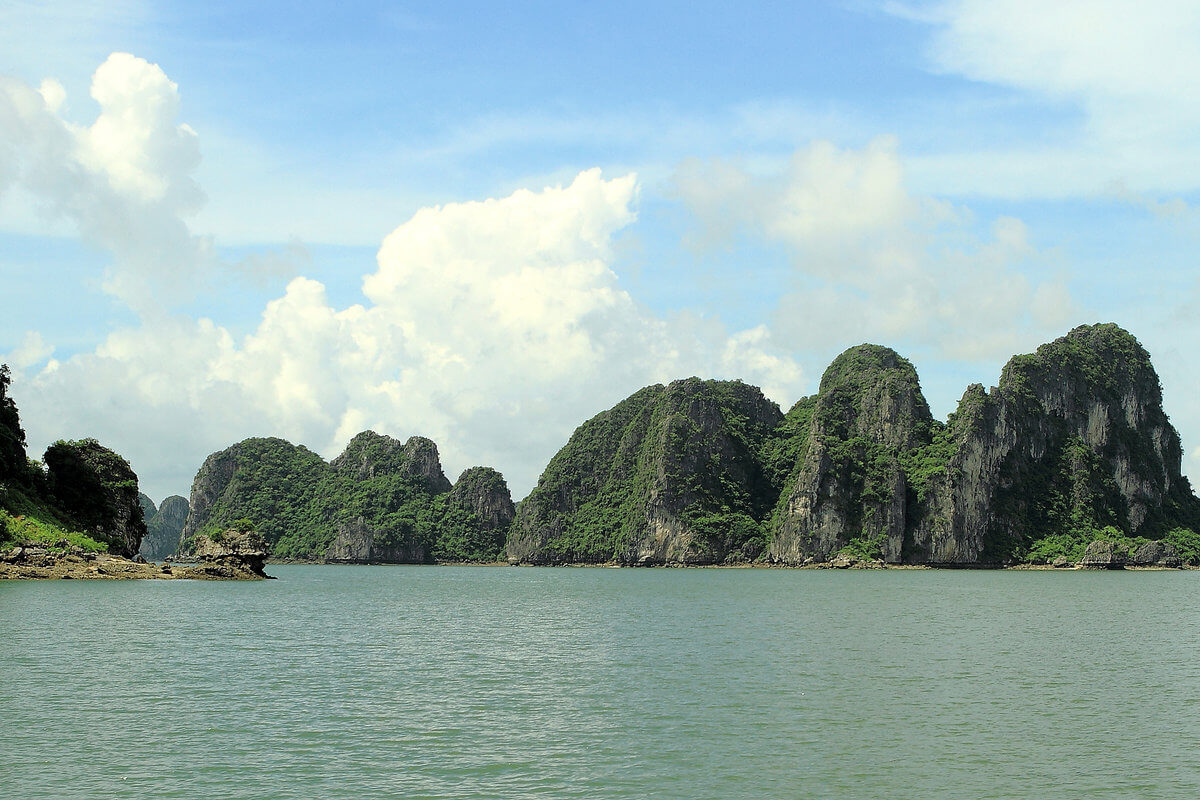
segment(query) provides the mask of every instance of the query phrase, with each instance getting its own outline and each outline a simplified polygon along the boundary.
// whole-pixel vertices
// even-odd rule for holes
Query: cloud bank
[[[278,435],[334,456],[357,431],[368,428],[401,437],[421,433],[438,441],[450,471],[483,462],[502,468],[519,497],[531,487],[540,469],[577,424],[641,386],[690,374],[742,378],[768,387],[785,404],[800,395],[805,375],[763,328],[729,334],[722,325],[664,319],[639,306],[622,287],[611,267],[613,237],[636,219],[637,179],[632,175],[607,179],[596,169],[581,172],[569,185],[518,191],[508,197],[424,208],[388,236],[379,250],[377,269],[363,280],[364,303],[335,309],[320,282],[299,276],[267,305],[255,330],[239,339],[215,320],[145,314],[140,325],[112,332],[96,350],[34,368],[48,348],[36,334],[12,354],[14,363],[29,368],[16,393],[32,440],[93,435],[122,450],[158,493],[184,490],[205,455],[249,435]],[[129,203],[159,204],[173,214],[195,196],[183,191],[182,143],[195,142],[187,129],[158,122],[174,119],[174,87],[150,64],[111,59],[97,79],[111,124],[73,132],[58,120],[49,104],[24,93],[34,119],[71,138],[70,167]],[[156,233],[138,228],[113,244],[138,248],[161,242]],[[175,269],[170,246],[159,261],[136,262],[169,273]],[[170,240],[185,262],[197,244],[186,236]],[[47,165],[68,152],[64,145],[44,159]],[[132,267],[119,276],[147,277]],[[106,68],[115,63],[116,72],[111,87]],[[142,295],[120,293],[132,303]]]
[[[1026,227],[1018,218],[998,217],[982,231],[970,210],[908,191],[895,140],[882,136],[860,150],[842,150],[827,142],[817,142],[796,152],[787,168],[779,172],[760,175],[725,161],[688,161],[677,171],[676,192],[695,215],[704,244],[718,247],[721,239],[743,234],[777,243],[789,253],[793,266],[794,286],[780,301],[771,326],[776,339],[829,349],[865,340],[926,351],[939,357],[967,361],[1002,359],[1051,335],[1060,335],[1076,313],[1065,279],[1051,254],[1042,253],[1029,241]]]

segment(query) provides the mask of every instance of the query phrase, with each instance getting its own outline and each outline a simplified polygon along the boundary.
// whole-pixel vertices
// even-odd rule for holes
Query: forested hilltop
[[[20,424],[18,409],[9,394],[10,374],[6,365],[0,365],[0,551],[27,544],[52,551],[109,552],[117,556],[134,557],[147,530],[138,498],[138,479],[125,459],[92,439],[54,442],[45,452],[41,463],[27,457],[25,433]]]
[[[825,372],[816,395],[799,400],[785,415],[756,388],[737,381],[684,380],[645,388],[582,425],[549,464],[531,494],[521,503],[506,546],[507,558],[516,563],[614,562],[628,564],[768,562],[794,565],[829,561],[992,566],[1021,563],[1200,564],[1200,505],[1181,469],[1182,451],[1178,435],[1163,412],[1160,383],[1146,351],[1133,336],[1114,324],[1084,326],[1006,364],[997,387],[970,386],[947,423],[932,418],[912,364],[889,348],[863,344],[840,355]]]
[[[250,438],[208,457],[198,472],[191,491],[190,512],[183,530],[181,550],[187,553],[194,538],[229,528],[254,529],[269,543],[276,558],[351,563],[417,563],[439,561],[492,562],[500,558],[514,510],[507,486],[501,474],[487,467],[471,467],[452,485],[443,474],[436,445],[429,439],[414,436],[404,443],[369,430],[355,436],[342,454],[329,463],[308,449],[276,438]]]

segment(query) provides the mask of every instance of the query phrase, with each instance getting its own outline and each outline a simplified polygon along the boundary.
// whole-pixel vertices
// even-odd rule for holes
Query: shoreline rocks
[[[78,547],[51,547],[29,544],[16,546],[0,553],[0,579],[155,580],[257,580],[272,579],[262,570],[268,553],[260,538],[253,534],[236,533],[229,541],[214,542],[208,537],[200,537],[206,548],[198,565],[173,565],[167,562],[161,564],[105,553],[88,552]]]

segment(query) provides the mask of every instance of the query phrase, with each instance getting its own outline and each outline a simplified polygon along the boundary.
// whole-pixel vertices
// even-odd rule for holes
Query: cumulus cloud
[[[1200,185],[1195,131],[1200,115],[1200,6],[1188,0],[1063,0],[1051,4],[1029,0],[942,0],[924,3],[887,3],[889,11],[932,25],[929,53],[934,70],[1017,90],[1030,100],[1080,112],[1079,127],[1050,141],[995,148],[995,152],[930,156],[927,168],[948,186],[1010,194],[1100,193],[1111,179],[1125,181],[1136,191],[1186,191]]]
[[[933,198],[914,194],[905,187],[903,165],[892,138],[881,137],[860,150],[846,150],[819,141],[797,152],[785,170],[771,174],[751,174],[726,162],[686,162],[675,180],[678,194],[696,217],[699,227],[731,235],[741,231],[782,245],[792,256],[796,288],[781,300],[771,327],[776,341],[794,341],[817,347],[841,347],[867,340],[933,350],[940,355],[967,360],[1003,357],[1045,333],[1057,332],[1074,313],[1067,285],[1053,270],[1053,260],[1030,244],[1025,224],[1013,218],[997,218],[986,232],[979,233],[973,213]]]
[[[61,116],[66,98],[62,85],[47,79],[37,90],[12,78],[0,78],[0,191],[16,186],[38,202],[44,215],[69,220],[85,240],[114,254],[114,263],[104,287],[138,310],[177,293],[214,259],[211,242],[190,232],[184,218],[200,207],[204,197],[190,175],[200,160],[196,134],[178,121],[178,91],[158,66],[127,54],[115,52],[95,71],[90,93],[101,109],[91,126],[78,126]]]
[[[378,268],[362,283],[366,303],[333,308],[321,283],[307,278],[292,279],[284,293],[266,306],[256,330],[239,339],[212,320],[158,319],[112,333],[95,352],[77,355],[14,386],[32,436],[95,435],[119,445],[160,492],[183,490],[205,455],[248,435],[280,435],[333,456],[357,431],[368,428],[401,437],[419,433],[436,439],[450,473],[475,463],[489,463],[504,471],[518,496],[530,488],[540,470],[578,424],[645,384],[686,376],[739,377],[764,385],[785,405],[804,389],[804,374],[763,328],[731,334],[719,322],[661,318],[635,303],[611,269],[613,235],[635,220],[638,183],[633,175],[608,179],[589,169],[564,186],[519,191],[507,197],[423,209],[389,235],[378,252]]]
[[[204,195],[192,176],[200,161],[198,135],[179,120],[180,102],[178,88],[158,66],[126,53],[112,53],[94,73],[90,92],[100,111],[90,125],[78,125],[66,118],[67,92],[57,81],[47,78],[36,89],[19,80],[0,76],[0,192],[19,191],[49,220],[66,220],[88,244],[111,253],[114,259],[102,286],[141,314],[190,297],[220,268],[255,274],[294,274],[298,254],[286,251],[271,259],[262,257],[231,265],[218,258],[211,238],[193,234],[188,221],[204,204]]]
[[[54,348],[45,341],[40,333],[35,331],[27,331],[19,345],[8,353],[0,357],[0,361],[8,364],[12,369],[21,370],[46,362],[54,352]]]

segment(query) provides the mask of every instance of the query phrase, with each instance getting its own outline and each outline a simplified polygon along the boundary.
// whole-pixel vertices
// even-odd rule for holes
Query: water
[[[1081,573],[1073,572],[686,570],[276,566],[280,581],[257,583],[153,582],[3,582],[0,593],[0,796],[16,798],[827,798],[1196,798],[1200,792],[1200,572]]]

